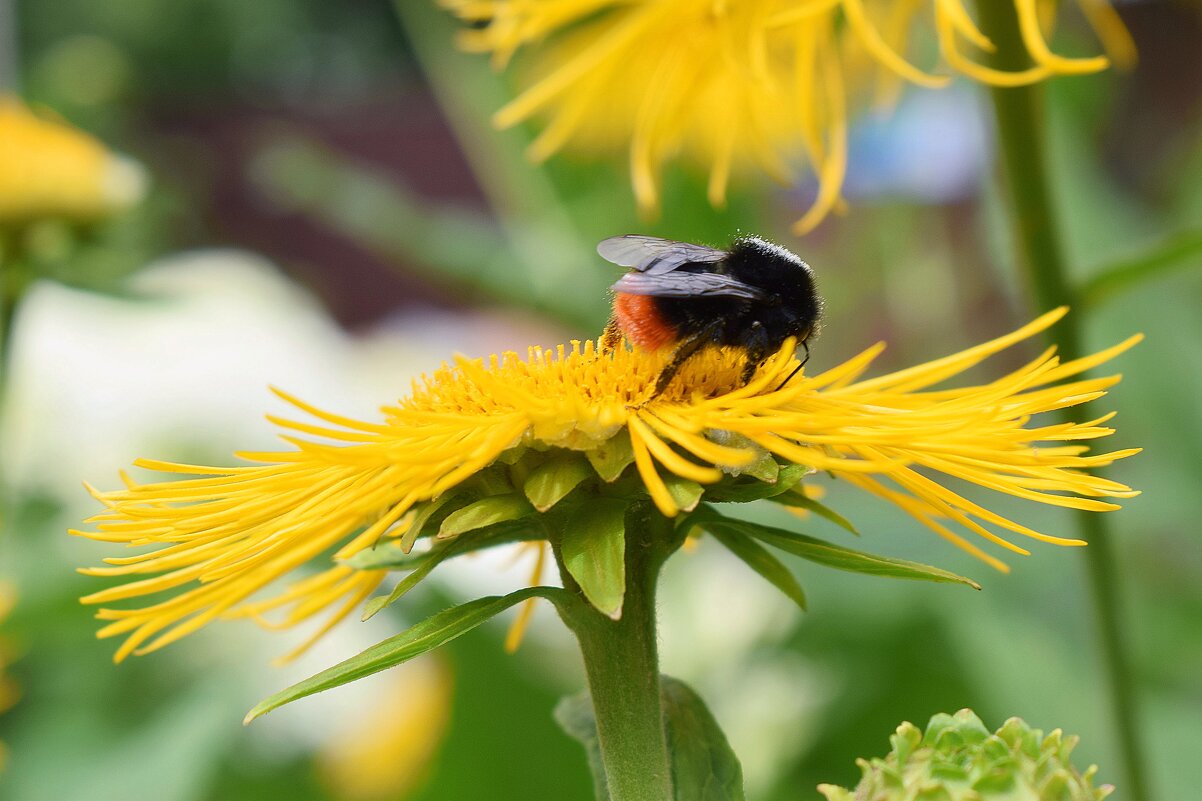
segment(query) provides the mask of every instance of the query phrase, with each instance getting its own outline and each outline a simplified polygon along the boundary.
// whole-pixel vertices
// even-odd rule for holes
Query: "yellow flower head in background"
[[[523,90],[493,118],[502,129],[536,117],[545,122],[528,155],[538,162],[569,146],[588,152],[628,149],[632,185],[638,205],[646,215],[659,209],[661,165],[680,155],[709,168],[709,202],[722,205],[732,170],[739,164],[754,166],[785,184],[796,180],[795,167],[808,163],[820,182],[816,201],[794,227],[797,234],[808,232],[841,203],[840,192],[847,165],[847,121],[869,82],[879,78],[883,100],[895,95],[898,79],[927,87],[946,86],[948,69],[992,85],[1010,86],[1036,82],[1055,75],[1096,72],[1108,66],[1107,57],[1067,58],[1052,53],[1043,34],[1055,19],[1055,5],[1037,0],[1013,0],[1032,67],[1018,72],[1002,72],[981,64],[974,54],[989,54],[995,48],[973,21],[962,0],[489,0],[442,0],[443,4],[475,27],[461,32],[460,43],[465,50],[492,53],[495,66],[505,66],[521,48],[534,51],[522,77]],[[1131,62],[1135,52],[1125,28],[1106,0],[1077,0],[1115,61]],[[916,66],[908,52],[911,40],[934,40],[946,69],[935,72]]]
[[[391,672],[385,684],[376,691],[372,708],[358,720],[355,728],[330,739],[319,753],[317,762],[319,773],[334,797],[343,801],[373,801],[408,798],[428,777],[432,764],[449,726],[454,692],[452,672],[447,664],[432,658],[412,663],[402,670]]]
[[[17,100],[0,97],[0,223],[18,223],[49,217],[84,221],[103,217],[127,207],[138,201],[145,192],[147,180],[143,168],[130,159],[112,153],[93,137],[60,121],[37,115]]]
[[[0,639],[0,713],[4,713],[17,702],[21,694],[19,688],[10,676],[6,675],[5,670],[12,659],[11,644],[5,639]],[[16,602],[16,594],[14,588],[9,584],[0,582],[0,624],[6,620]],[[0,741],[0,771],[3,771],[7,755],[7,751],[4,743]]]
[[[832,369],[781,383],[799,365],[789,342],[742,386],[742,351],[705,350],[686,363],[662,396],[654,391],[669,354],[625,350],[601,354],[593,342],[477,361],[461,358],[414,385],[413,395],[384,410],[382,421],[361,422],[322,411],[284,395],[316,422],[269,418],[287,431],[288,451],[240,454],[254,465],[211,467],[140,461],[143,468],[174,473],[179,478],[94,494],[108,508],[91,519],[96,531],[72,532],[98,541],[139,548],[138,554],[106,558],[107,566],[82,571],[90,575],[124,577],[128,582],[91,594],[83,602],[102,605],[100,637],[127,635],[116,657],[155,650],[221,617],[251,617],[268,625],[288,626],[333,609],[322,631],[358,607],[383,580],[388,558],[413,570],[388,600],[397,598],[444,557],[508,542],[546,540],[554,527],[545,521],[573,507],[582,515],[565,528],[578,533],[627,503],[651,504],[667,519],[718,502],[768,497],[793,506],[813,505],[800,479],[818,470],[888,500],[939,534],[1001,570],[1006,566],[963,536],[967,531],[1015,553],[1028,553],[997,531],[1063,545],[1085,544],[1040,533],[989,510],[947,486],[947,478],[1046,504],[1097,511],[1119,508],[1100,498],[1138,494],[1121,484],[1088,473],[1136,450],[1089,455],[1084,442],[1111,434],[1102,419],[1079,423],[1032,423],[1033,416],[1096,399],[1120,377],[1074,378],[1132,346],[1138,337],[1089,357],[1061,364],[1051,348],[1020,369],[988,383],[950,389],[930,388],[1052,325],[1065,312],[1057,310],[1006,336],[942,359],[875,378],[859,379],[883,347],[879,345]],[[307,575],[267,600],[257,595],[278,580],[332,557],[335,565]],[[114,602],[151,597],[136,608],[113,608]]]

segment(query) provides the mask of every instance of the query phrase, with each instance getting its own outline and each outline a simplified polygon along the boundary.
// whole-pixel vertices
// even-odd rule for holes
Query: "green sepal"
[[[707,507],[690,517],[690,522],[712,532],[717,528],[755,538],[771,546],[824,566],[851,572],[905,579],[962,584],[980,590],[980,585],[970,579],[939,568],[905,560],[871,554],[846,548],[798,533],[747,521],[727,518]]]
[[[454,511],[443,520],[439,528],[438,538],[456,537],[465,533],[497,524],[516,520],[534,514],[535,510],[522,494],[516,493],[507,493],[485,497]]]
[[[437,533],[437,526],[429,526],[432,521],[438,525],[453,511],[464,506],[476,497],[473,493],[457,492],[445,493],[436,499],[428,501],[415,507],[414,514],[409,527],[399,540],[403,551],[407,553],[411,551],[418,538],[426,534],[432,535]],[[433,530],[426,531],[428,527]]]
[[[798,486],[788,491],[768,498],[773,502],[786,506],[805,509],[837,525],[855,536],[860,536],[860,533],[851,522],[841,515],[825,505],[805,495],[802,487]]]
[[[516,464],[524,458],[529,450],[528,446],[520,445],[502,452],[497,458],[497,463],[512,466]]]
[[[710,530],[711,535],[752,569],[796,603],[804,612],[807,608],[806,598],[802,588],[789,569],[766,549],[751,538],[730,530],[715,527]]]
[[[596,497],[580,505],[565,522],[560,545],[563,563],[568,572],[577,583],[588,600],[597,610],[615,620],[620,618],[625,591],[625,520],[629,501],[620,498]]]
[[[744,435],[719,429],[711,429],[706,432],[707,439],[724,446],[742,449],[755,453],[756,458],[750,465],[738,468],[722,468],[733,476],[749,476],[763,482],[771,484],[777,481],[780,465],[769,451]]]
[[[742,769],[725,736],[701,698],[683,682],[661,674],[660,688],[675,801],[744,801]],[[591,698],[587,691],[561,699],[554,712],[555,718],[564,731],[584,746],[593,776],[596,801],[610,801]]]
[[[403,545],[398,541],[392,541],[360,552],[341,562],[351,567],[362,570],[413,570],[432,559],[442,559],[452,555],[460,555],[511,543],[545,539],[547,534],[540,526],[513,521],[496,525],[484,530],[478,530],[469,538],[459,538],[453,541],[460,544],[455,554],[443,554],[451,545],[440,545],[417,552],[405,552]]]
[[[823,783],[818,785],[817,790],[825,797],[826,801],[855,801],[853,794],[845,788]]]
[[[585,451],[585,455],[597,474],[607,483],[612,483],[619,478],[627,466],[633,463],[634,455],[628,431],[624,429],[619,432],[594,448]]]
[[[773,497],[789,491],[811,472],[809,468],[799,465],[786,465],[779,467],[775,482],[768,482],[743,477],[718,483],[707,489],[706,500],[712,502],[721,502],[744,503]]]
[[[532,597],[542,597],[558,604],[570,604],[570,598],[561,588],[539,586],[520,590],[505,596],[487,596],[440,612],[402,632],[367,649],[359,654],[267,698],[254,707],[243,720],[245,724],[279,707],[304,697],[343,685],[405,662],[439,647],[477,627],[506,609]]]
[[[697,507],[706,489],[699,483],[672,474],[665,477],[664,482],[669,494],[678,507],[685,512],[691,512]]]
[[[521,521],[502,521],[476,531],[472,537],[457,538],[431,548],[413,570],[401,580],[387,596],[376,596],[365,604],[362,619],[366,621],[388,606],[394,603],[410,591],[444,561],[470,552],[514,541],[542,539],[546,533]]]
[[[765,483],[774,484],[778,481],[781,467],[772,454],[761,448],[756,460],[750,465],[741,469],[738,475],[745,475]]]
[[[460,485],[465,488],[476,492],[478,496],[483,497],[511,494],[515,488],[510,480],[508,468],[495,464],[478,471]]]
[[[360,551],[341,563],[359,570],[413,570],[433,556],[435,549],[406,552],[402,543],[398,539]]]
[[[546,512],[566,496],[592,474],[589,463],[576,454],[563,454],[549,459],[533,470],[523,483],[523,491],[526,497],[539,512]]]

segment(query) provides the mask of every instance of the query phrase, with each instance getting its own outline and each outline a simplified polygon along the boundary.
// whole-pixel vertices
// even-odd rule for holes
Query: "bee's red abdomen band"
[[[673,329],[663,318],[659,311],[656,297],[621,293],[617,293],[614,300],[614,314],[623,332],[629,341],[643,349],[652,351],[660,349],[673,343],[676,337]]]

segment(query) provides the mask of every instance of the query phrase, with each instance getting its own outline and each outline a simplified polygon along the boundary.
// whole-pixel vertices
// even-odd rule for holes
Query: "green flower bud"
[[[890,739],[892,750],[884,759],[858,760],[863,776],[854,791],[824,783],[817,788],[828,801],[1099,801],[1113,792],[1113,786],[1092,787],[1096,766],[1079,773],[1069,760],[1079,738],[1065,735],[1058,728],[1046,736],[1018,718],[1011,718],[993,734],[971,710],[965,708],[952,716],[940,713],[931,718],[925,733],[909,722],[901,724]]]

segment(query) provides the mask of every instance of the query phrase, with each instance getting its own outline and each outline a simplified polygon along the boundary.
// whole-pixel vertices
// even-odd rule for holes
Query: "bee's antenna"
[[[786,386],[791,379],[803,368],[808,361],[810,354],[808,345],[804,340],[800,343],[805,352],[805,355],[798,365],[781,384],[777,387],[775,391],[778,391]]]

